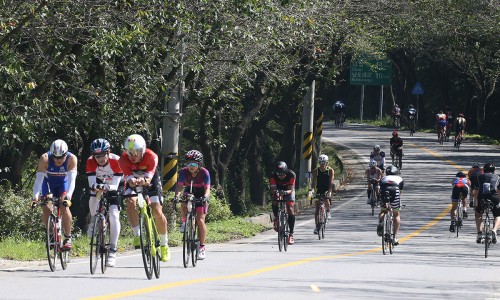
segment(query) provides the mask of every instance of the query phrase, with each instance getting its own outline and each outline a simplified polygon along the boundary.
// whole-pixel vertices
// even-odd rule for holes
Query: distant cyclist
[[[401,110],[397,103],[396,105],[395,103],[392,113],[393,115],[393,121],[395,125],[398,124],[400,124],[401,116]]]
[[[207,231],[205,220],[208,210],[208,202],[210,195],[211,178],[208,170],[203,167],[203,154],[197,150],[190,150],[185,154],[186,166],[180,170],[177,182],[174,199],[178,199],[179,194],[183,191],[186,194],[190,193],[191,183],[193,188],[192,194],[197,198],[203,198],[203,203],[196,204],[196,222],[198,226],[198,233],[200,241],[198,256],[198,259],[203,260],[206,256],[205,244]],[[182,223],[179,229],[182,233],[185,229],[187,214],[187,203],[181,203],[181,213]]]
[[[469,179],[468,180],[463,172],[458,172],[452,184],[453,185],[451,199],[452,203],[452,207],[450,211],[451,224],[449,230],[451,232],[455,232],[455,224],[456,212],[458,205],[459,201],[463,201],[462,203],[463,207],[463,218],[466,219],[467,215],[466,209],[467,203],[466,203],[470,188],[471,183]],[[462,193],[464,198],[461,200],[459,198],[460,193]]]
[[[68,151],[68,147],[65,141],[58,139],[51,144],[49,151],[41,155],[38,162],[36,177],[33,189],[33,198],[32,207],[37,205],[40,195],[45,198],[49,195],[60,198],[62,202],[60,208],[62,216],[62,225],[64,232],[63,250],[68,251],[72,249],[71,236],[72,220],[72,215],[70,209],[72,197],[75,187],[77,172],[77,156]],[[46,226],[49,215],[52,212],[46,204],[41,207],[43,211],[42,218],[43,225]]]
[[[446,130],[447,118],[446,114],[444,114],[442,110],[436,115],[436,127],[438,131],[438,137],[439,139],[440,135],[443,135],[443,139],[446,134]]]
[[[455,131],[455,146],[458,139],[463,140],[463,136],[466,125],[466,120],[463,113],[459,113],[458,117],[456,118],[454,123]]]
[[[394,238],[393,236],[394,246],[399,244],[398,234],[400,226],[400,215],[401,201],[400,196],[402,191],[404,187],[404,182],[402,177],[398,176],[399,172],[395,166],[389,165],[386,170],[386,175],[382,180],[380,184],[381,188],[380,187],[383,202],[385,205],[382,206],[379,216],[379,222],[377,226],[377,235],[382,237],[383,233],[383,221],[387,210],[386,205],[389,205],[393,209],[394,232]]]
[[[121,229],[120,216],[120,201],[118,198],[118,189],[123,178],[123,173],[119,165],[119,156],[110,152],[110,143],[105,139],[100,138],[93,141],[90,148],[92,155],[87,159],[86,166],[86,174],[89,186],[91,190],[91,195],[89,201],[89,208],[92,221],[87,232],[90,237],[93,233],[93,221],[98,209],[99,203],[96,197],[97,191],[107,191],[107,198],[109,202],[109,214],[108,214],[110,226],[110,250],[107,262],[107,266],[114,267],[116,263],[117,244]]]
[[[492,230],[492,235],[491,240],[494,245],[497,241],[497,230],[500,225],[500,209],[498,206],[500,202],[498,191],[500,184],[500,178],[495,172],[495,166],[490,163],[486,163],[483,167],[484,174],[479,175],[478,179],[479,185],[479,200],[478,204],[475,209],[476,213],[476,225],[478,232],[476,242],[481,244],[482,236],[482,216],[484,212],[485,199],[489,199],[493,204],[492,212],[494,217],[494,224]]]
[[[453,123],[454,125],[454,119],[452,109],[448,106],[446,106],[445,109],[444,113],[446,114],[447,135],[449,136],[451,134]]]
[[[275,166],[274,170],[269,179],[270,188],[272,199],[272,207],[274,218],[274,229],[278,231],[279,222],[278,217],[279,204],[276,200],[278,191],[284,192],[284,200],[286,200],[286,207],[288,215],[288,221],[290,233],[288,239],[288,244],[294,244],[294,240],[293,235],[294,231],[295,217],[294,207],[295,201],[295,191],[296,173],[289,169],[284,161],[279,161]]]
[[[334,178],[334,170],[328,166],[328,155],[323,154],[318,157],[319,167],[312,171],[312,183],[311,185],[317,194],[325,195],[328,199],[324,202],[326,209],[328,219],[332,218],[331,217],[330,210],[330,203],[329,199],[332,193]],[[319,211],[320,201],[316,199],[315,204],[316,209],[315,212],[315,216],[316,224],[314,234],[317,234],[319,229],[317,223]]]
[[[410,131],[415,132],[416,122],[416,115],[417,111],[416,110],[412,104],[410,104],[407,111],[406,116],[407,119],[409,124],[410,130]]]
[[[370,160],[376,161],[378,167],[382,170],[384,170],[385,162],[385,152],[381,151],[381,149],[379,145],[374,145],[373,150],[370,154]]]
[[[375,188],[375,192],[378,199],[380,196],[380,182],[382,179],[383,175],[383,171],[379,168],[378,169],[376,161],[372,160],[369,164],[369,168],[365,171],[365,175],[367,182],[367,195],[368,197],[367,204],[371,204],[371,200],[370,199],[371,195],[374,191],[373,192],[373,188]]]
[[[392,136],[390,140],[390,154],[393,161],[396,154],[402,157],[403,153],[403,139],[399,136],[398,131],[393,131]]]
[[[336,121],[337,119],[339,123],[341,123],[345,121],[345,105],[342,100],[338,100],[334,103],[333,107],[334,117]]]

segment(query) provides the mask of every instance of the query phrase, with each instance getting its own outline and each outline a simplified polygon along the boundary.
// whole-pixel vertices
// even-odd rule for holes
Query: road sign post
[[[414,86],[412,90],[412,94],[417,96],[417,110],[416,121],[418,125],[419,115],[419,96],[424,94],[424,90],[420,82],[417,81]]]

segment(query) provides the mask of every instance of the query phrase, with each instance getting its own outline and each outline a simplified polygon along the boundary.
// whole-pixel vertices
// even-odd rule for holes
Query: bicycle
[[[492,242],[492,240],[490,212],[493,207],[493,203],[488,199],[482,199],[483,203],[482,204],[484,209],[484,213],[485,215],[483,221],[483,234],[484,232],[483,242],[485,246],[485,258],[489,257],[488,256],[488,252],[490,245]]]
[[[376,181],[372,180],[371,181],[370,183],[372,187],[370,196],[371,214],[374,217],[375,207],[380,207],[380,198],[381,197],[377,196],[376,190],[377,186]]]
[[[186,203],[187,211],[185,226],[183,232],[183,264],[186,269],[189,264],[190,256],[191,258],[192,267],[196,267],[198,258],[199,249],[200,241],[198,235],[198,225],[196,221],[196,205],[201,203],[202,204],[204,200],[204,197],[195,198],[193,194],[187,194],[182,197],[182,200],[178,201]],[[176,200],[174,200],[174,208],[176,212],[177,210],[175,204]]]
[[[413,136],[416,131],[415,132],[416,126],[416,121],[414,116],[412,114],[409,118],[410,135],[411,136]]]
[[[281,253],[283,248],[286,253],[288,245],[289,230],[288,219],[288,213],[286,209],[286,200],[284,200],[284,192],[279,190],[276,192],[277,197],[276,202],[277,200],[279,204],[278,215],[279,224],[278,233],[278,244],[279,250]]]
[[[98,202],[97,214],[94,216],[94,220],[92,226],[92,234],[90,244],[90,270],[91,274],[94,274],[99,260],[101,260],[101,270],[104,275],[107,268],[107,264],[110,250],[110,226],[108,214],[109,204],[105,192],[99,191],[96,194],[96,198]]]
[[[400,118],[401,118],[400,115],[395,115],[394,118],[394,125],[395,129],[399,129],[400,127],[400,121],[401,123]]]
[[[318,213],[316,221],[317,226],[318,230],[318,238],[319,240],[324,239],[325,235],[326,226],[328,223],[328,218],[327,220],[325,201],[329,201],[330,200],[326,195],[322,194],[317,194],[316,193],[315,198],[317,198],[321,205],[317,206]]]
[[[449,142],[449,138],[451,133],[452,125],[449,123],[447,123],[445,133],[445,141],[448,142]]]
[[[140,245],[143,261],[145,271],[148,279],[152,279],[153,270],[156,278],[160,278],[160,264],[161,260],[159,235],[150,204],[151,204],[149,196],[144,193],[143,187],[136,186],[135,189],[136,194],[129,196],[137,196],[138,211],[139,219],[139,229]]]
[[[394,240],[395,237],[394,234],[393,212],[391,207],[389,203],[386,203],[386,211],[384,216],[383,227],[383,233],[381,241],[382,241],[382,251],[385,256],[387,252],[388,252],[393,255],[395,245]]]
[[[59,257],[62,269],[65,270],[69,261],[69,251],[63,250],[62,227],[62,220],[61,216],[60,207],[62,199],[57,197],[52,197],[48,196],[50,197],[45,197],[40,205],[50,205],[51,212],[48,217],[46,231],[46,251],[50,270],[53,272],[56,270],[56,258]]]
[[[460,151],[460,146],[462,141],[462,137],[461,134],[457,134],[455,137],[455,141],[454,146],[458,152],[459,149]]]
[[[444,144],[445,134],[446,130],[445,132],[445,127],[442,127],[438,129],[438,143],[439,141],[440,145],[443,145]]]

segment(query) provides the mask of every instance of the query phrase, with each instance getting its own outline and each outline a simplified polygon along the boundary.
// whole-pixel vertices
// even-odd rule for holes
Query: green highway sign
[[[386,60],[359,58],[352,61],[350,67],[350,85],[390,85],[392,77],[392,62]]]

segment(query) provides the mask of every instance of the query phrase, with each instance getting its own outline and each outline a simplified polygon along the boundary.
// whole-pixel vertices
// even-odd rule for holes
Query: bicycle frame
[[[190,258],[191,258],[192,267],[196,267],[198,258],[199,246],[200,242],[197,236],[198,228],[197,230],[198,224],[196,220],[196,203],[200,202],[202,198],[195,198],[192,193],[183,196],[183,200],[179,201],[186,203],[187,214],[186,215],[186,221],[184,230],[183,235],[183,264],[186,269],[188,267]],[[192,186],[191,189],[192,192]]]
[[[493,203],[488,199],[483,199],[485,207],[484,212],[485,215],[483,221],[484,242],[485,248],[485,258],[489,257],[488,256],[488,252],[491,242],[491,225],[490,212],[493,205]]]
[[[394,248],[394,226],[393,211],[389,203],[386,204],[386,209],[384,217],[384,228],[382,238],[382,251],[384,255],[386,254],[388,249],[390,254],[393,254]]]
[[[315,198],[317,198],[320,203],[320,205],[316,207],[317,214],[316,225],[319,230],[318,231],[318,238],[319,240],[324,239],[326,227],[326,225],[328,222],[326,215],[326,210],[325,201],[329,201],[329,197],[328,199],[324,194],[317,194],[316,193]]]

